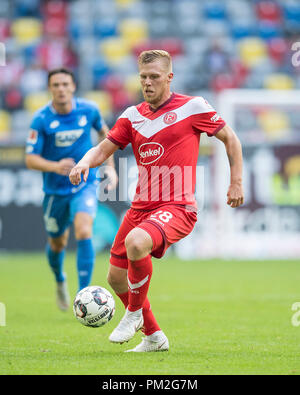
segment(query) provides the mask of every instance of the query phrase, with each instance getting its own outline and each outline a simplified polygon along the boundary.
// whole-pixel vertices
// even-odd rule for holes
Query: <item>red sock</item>
[[[126,309],[128,305],[128,291],[124,292],[126,293],[119,294],[115,294],[119,297],[123,304],[125,308]]]
[[[151,278],[152,274],[152,265],[151,256],[149,255],[144,258],[137,261],[132,261],[128,259],[128,283],[129,291],[128,302],[129,300],[128,309],[130,311],[136,311],[143,307],[145,300],[146,300]]]
[[[149,300],[146,297],[146,299],[143,306],[144,329],[143,332],[147,337],[155,332],[160,330],[160,328],[152,312]]]

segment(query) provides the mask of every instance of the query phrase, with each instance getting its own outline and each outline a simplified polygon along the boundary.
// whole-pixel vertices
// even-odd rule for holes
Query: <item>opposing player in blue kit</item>
[[[93,127],[99,134],[99,137],[105,137],[109,130],[102,118],[95,103],[79,98],[74,98],[76,87],[73,73],[69,69],[61,68],[50,71],[48,75],[48,87],[52,97],[52,101],[36,113],[32,121],[26,147],[26,164],[28,168],[43,171],[43,189],[45,194],[43,205],[45,227],[48,234],[48,240],[46,251],[49,264],[55,276],[57,286],[56,291],[57,306],[62,310],[67,310],[70,304],[66,276],[63,270],[64,257],[69,235],[69,226],[74,223],[74,231],[77,244],[77,265],[79,290],[89,285],[92,277],[95,255],[92,243],[92,227],[97,205],[96,190],[98,181],[96,179],[96,168],[91,171],[87,180],[74,187],[69,180],[68,175],[73,167],[92,146],[91,131]],[[114,161],[111,156],[107,161],[105,171],[110,181],[107,189],[114,189],[117,183],[117,176],[114,166]]]

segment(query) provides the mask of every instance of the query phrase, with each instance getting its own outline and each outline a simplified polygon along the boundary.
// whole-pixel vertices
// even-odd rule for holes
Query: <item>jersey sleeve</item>
[[[126,115],[126,110],[119,118],[112,129],[108,132],[107,138],[112,142],[117,145],[123,150],[131,141],[132,132],[131,123],[127,116]]]
[[[204,99],[199,97],[195,102],[195,109],[193,119],[193,127],[197,132],[202,133],[206,133],[210,137],[214,136],[226,125],[225,121],[221,117],[209,103]]]
[[[44,134],[42,118],[39,115],[34,117],[32,121],[30,126],[30,130],[26,141],[26,153],[29,154],[36,154],[40,155],[42,152],[44,144]]]

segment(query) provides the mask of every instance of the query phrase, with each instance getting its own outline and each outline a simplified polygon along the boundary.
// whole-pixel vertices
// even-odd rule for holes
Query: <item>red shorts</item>
[[[130,208],[127,212],[116,236],[111,249],[111,254],[110,263],[115,266],[128,269],[127,255],[125,245],[125,239],[127,235],[133,228],[137,227],[146,231],[152,237],[153,245],[151,255],[157,258],[161,258],[172,244],[177,242],[191,233],[197,220],[197,215],[195,211],[191,210],[187,210],[185,206],[173,205],[166,205],[151,211],[143,211]]]

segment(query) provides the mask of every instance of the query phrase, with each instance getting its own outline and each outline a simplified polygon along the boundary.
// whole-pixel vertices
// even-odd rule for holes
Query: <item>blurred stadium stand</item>
[[[167,50],[173,55],[175,76],[172,90],[188,94],[202,94],[209,98],[227,88],[300,89],[300,70],[291,64],[291,45],[300,35],[300,2],[295,0],[260,1],[236,0],[152,0],[72,0],[68,1],[58,0],[43,1],[35,0],[1,0],[0,15],[0,41],[6,46],[6,67],[0,67],[0,144],[19,144],[25,142],[32,112],[49,100],[45,90],[48,69],[64,65],[74,70],[78,83],[78,94],[92,98],[98,103],[110,126],[125,107],[141,100],[137,75],[136,57],[143,49],[158,48]],[[244,117],[245,127],[249,127],[249,117]]]

